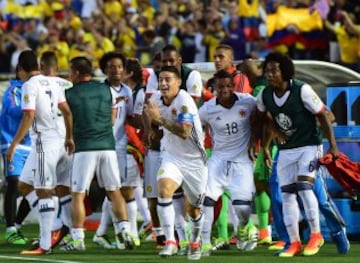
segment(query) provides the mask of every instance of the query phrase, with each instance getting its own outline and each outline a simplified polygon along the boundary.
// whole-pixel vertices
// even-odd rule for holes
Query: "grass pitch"
[[[150,241],[142,243],[141,247],[131,251],[122,251],[114,249],[110,250],[106,250],[98,247],[92,243],[93,231],[86,231],[86,252],[65,252],[55,248],[53,254],[41,256],[20,256],[19,251],[30,248],[27,246],[16,246],[7,244],[3,239],[3,233],[0,239],[0,262],[42,262],[65,263],[93,262],[100,263],[120,262],[147,263],[176,262],[189,262],[186,257],[176,256],[169,258],[162,258],[157,255],[158,251],[155,250],[155,243]],[[260,247],[250,252],[239,252],[234,245],[230,250],[222,251],[216,251],[209,257],[204,257],[198,262],[225,263],[261,263],[284,262],[303,263],[301,262],[312,263],[337,263],[341,262],[348,263],[358,263],[360,259],[360,243],[354,240],[351,244],[351,249],[349,255],[339,255],[334,244],[330,243],[326,243],[317,255],[310,257],[299,256],[288,259],[279,258],[271,251],[264,247]],[[25,236],[30,239],[36,237],[38,233],[38,225],[25,225],[22,230]],[[0,229],[2,234],[5,230],[3,225]],[[109,232],[109,236],[113,236],[113,232]]]

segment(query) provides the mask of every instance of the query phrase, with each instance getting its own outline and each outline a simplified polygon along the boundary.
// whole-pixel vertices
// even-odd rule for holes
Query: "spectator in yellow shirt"
[[[48,38],[48,42],[43,45],[38,51],[38,56],[40,57],[43,53],[47,51],[54,51],[58,60],[58,68],[60,71],[63,70],[68,70],[69,64],[68,65],[70,49],[66,41],[61,41],[59,38],[59,32],[54,30],[50,30],[49,33]]]
[[[360,43],[360,39],[358,35],[354,34],[349,26],[349,22],[355,23],[356,18],[354,14],[348,13],[347,16],[347,22],[340,25],[332,25],[328,20],[324,20],[324,24],[326,28],[333,32],[336,36],[339,44],[340,52],[341,64],[353,70],[357,70],[358,55],[358,51]]]

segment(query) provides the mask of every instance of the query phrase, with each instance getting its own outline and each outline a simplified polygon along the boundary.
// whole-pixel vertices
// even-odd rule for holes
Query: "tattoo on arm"
[[[187,139],[190,135],[192,127],[192,126],[183,125],[164,118],[161,118],[161,125],[174,134],[182,138],[183,139]]]

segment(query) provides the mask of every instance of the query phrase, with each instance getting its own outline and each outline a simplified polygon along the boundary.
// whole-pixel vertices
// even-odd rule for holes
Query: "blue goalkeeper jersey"
[[[23,83],[21,80],[12,79],[9,86],[4,93],[2,100],[2,108],[0,118],[0,140],[1,150],[3,154],[4,154],[15,136],[20,124],[23,115],[21,107],[21,93],[22,95],[21,87]],[[29,133],[27,134],[18,146],[17,149],[22,150],[29,150],[31,145]]]

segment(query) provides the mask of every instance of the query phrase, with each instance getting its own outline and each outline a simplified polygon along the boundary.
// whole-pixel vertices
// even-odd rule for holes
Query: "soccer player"
[[[22,200],[17,214],[17,203],[19,178],[24,165],[31,148],[31,142],[29,134],[28,132],[24,138],[17,147],[14,156],[14,162],[8,162],[6,160],[5,153],[13,139],[18,129],[22,118],[21,101],[22,87],[23,83],[19,76],[17,66],[16,78],[10,80],[10,85],[4,93],[2,100],[2,107],[0,119],[1,130],[0,134],[1,146],[1,151],[3,156],[4,166],[4,174],[7,185],[5,189],[4,202],[4,213],[6,224],[6,230],[4,238],[7,243],[17,245],[23,245],[27,243],[27,239],[22,234],[18,228],[22,221],[19,222],[18,214],[25,212],[26,216],[30,210],[29,204],[25,197]]]
[[[223,194],[226,189],[230,190],[232,200],[232,204],[239,219],[238,236],[237,248],[241,250],[253,250],[257,244],[257,230],[250,219],[252,208],[252,202],[255,192],[255,187],[253,177],[253,164],[248,154],[251,131],[250,121],[252,113],[256,107],[256,99],[248,94],[234,93],[234,85],[233,76],[225,70],[220,70],[215,75],[215,80],[214,87],[218,96],[207,102],[200,108],[199,112],[202,123],[209,126],[213,142],[212,154],[208,163],[209,176],[204,204],[204,209],[205,221],[202,232],[202,255],[209,255],[211,250],[211,229],[214,217],[214,206],[219,197]]]
[[[238,70],[233,63],[234,57],[234,51],[232,47],[228,45],[224,44],[220,44],[215,48],[214,59],[215,73],[221,70],[224,70],[233,75],[234,89],[235,92],[247,93],[251,93],[252,89],[249,83],[247,76]],[[233,208],[228,208],[230,201],[227,194],[223,194],[219,199],[214,207],[215,211],[214,216],[214,220],[216,223],[218,235],[215,246],[220,249],[227,249],[229,246],[228,227],[228,209],[231,217],[232,215]],[[215,85],[215,77],[211,77],[206,83],[205,88],[203,92],[203,100],[207,101],[212,98],[216,94]],[[207,130],[205,141],[205,146],[208,153],[211,153],[211,136]],[[236,218],[232,218],[232,221],[236,221]]]
[[[180,73],[181,79],[180,89],[186,90],[194,100],[198,107],[201,101],[203,87],[200,73],[196,70],[194,70],[182,64],[182,59],[178,50],[173,45],[169,44],[162,49],[161,54],[161,66],[175,66]],[[173,204],[177,215],[175,219],[175,227],[179,241],[180,250],[178,252],[179,255],[185,255],[187,252],[187,248],[189,243],[187,235],[186,236],[185,205],[183,196],[183,192],[180,187],[174,194]],[[150,75],[146,89],[146,95],[149,96],[158,90],[159,82],[158,83],[159,72],[155,72],[155,74]],[[159,156],[154,147],[148,154],[150,155],[149,159],[157,160],[155,159]],[[157,180],[153,173],[148,182],[154,182]],[[156,186],[152,185],[152,189],[156,190]],[[158,145],[155,141],[153,145]]]
[[[53,78],[45,76],[40,74],[36,56],[32,50],[27,50],[20,53],[18,65],[20,72],[26,81],[23,86],[22,102],[23,116],[19,129],[6,153],[7,161],[13,161],[14,152],[16,147],[21,141],[31,127],[32,149],[23,169],[20,180],[26,177],[32,176],[35,190],[39,199],[38,203],[40,231],[40,240],[39,247],[33,250],[26,251],[22,251],[21,254],[28,255],[36,255],[47,254],[51,252],[51,228],[55,215],[55,206],[52,198],[52,194],[57,182],[56,173],[56,168],[64,150],[64,142],[58,139],[61,135],[59,134],[57,113],[59,108],[63,115],[66,127],[66,133],[65,146],[70,154],[74,149],[74,143],[72,137],[72,115],[65,99],[64,91]]]
[[[70,73],[70,78],[74,85],[71,89],[67,90],[66,95],[69,105],[74,117],[74,131],[75,151],[73,159],[73,164],[71,176],[72,200],[71,204],[72,210],[72,221],[73,225],[71,231],[73,241],[63,248],[66,250],[85,250],[84,233],[85,210],[83,201],[92,179],[96,173],[98,183],[100,187],[104,187],[108,198],[111,202],[114,214],[117,221],[114,222],[115,228],[115,232],[120,242],[124,244],[126,249],[132,249],[134,245],[130,232],[130,225],[128,220],[125,200],[119,190],[121,186],[112,125],[115,120],[117,107],[115,98],[112,93],[108,85],[91,80],[92,68],[91,62],[86,57],[77,57],[71,60]]]
[[[125,73],[124,69],[126,62],[126,57],[122,54],[118,52],[110,52],[103,55],[99,62],[101,69],[106,76],[105,84],[109,86],[111,91],[116,99],[116,104],[117,108],[113,130],[115,139],[115,147],[117,156],[122,187],[121,186],[121,191],[126,203],[128,214],[128,219],[130,223],[130,228],[136,245],[140,245],[138,234],[136,217],[137,213],[137,209],[134,192],[134,188],[137,184],[136,179],[127,176],[127,145],[128,139],[125,130],[125,121],[133,115],[133,100],[132,91],[128,86],[123,83]],[[99,245],[107,248],[111,247],[111,243],[106,235],[108,219],[111,214],[111,204],[109,199],[105,198],[103,202],[102,216],[99,227],[94,236],[93,241]],[[117,244],[120,249],[123,246],[117,240]],[[113,220],[117,221],[114,217]]]
[[[263,150],[264,149],[260,148],[256,160],[254,170],[254,177],[255,181],[256,193],[254,199],[255,207],[258,220],[258,230],[259,234],[258,239],[258,245],[269,245],[272,243],[272,239],[271,234],[269,230],[269,220],[270,202],[270,198],[268,194],[269,184],[269,178],[271,173],[271,169],[265,164],[263,156]],[[236,67],[248,77],[251,86],[253,89],[252,95],[256,97],[259,92],[265,87],[266,83],[265,77],[263,76],[261,67],[257,64],[256,60],[248,59],[243,62]],[[273,156],[276,152],[276,147],[270,149],[272,149]]]
[[[257,103],[260,120],[264,119],[264,115],[269,112],[276,124],[276,128],[286,136],[286,140],[278,144],[279,154],[277,169],[283,204],[284,221],[291,243],[287,249],[279,254],[280,257],[292,257],[301,253],[302,249],[298,226],[299,216],[299,206],[296,198],[298,194],[302,201],[311,232],[310,239],[303,252],[306,257],[317,253],[324,242],[320,230],[318,201],[313,191],[313,186],[316,176],[316,164],[321,152],[321,137],[316,122],[316,117],[319,121],[322,129],[330,144],[329,153],[338,156],[338,150],[331,125],[326,113],[324,104],[310,86],[297,80],[293,79],[295,70],[294,65],[289,57],[278,52],[272,52],[266,58],[264,64],[264,71],[267,81],[267,87],[259,93]],[[269,152],[265,151],[265,157],[270,160]]]
[[[160,93],[154,94],[144,108],[145,130],[151,130],[152,124],[163,127],[164,135],[161,141],[162,154],[161,155],[162,159],[161,166],[158,172],[158,212],[161,224],[167,240],[164,249],[160,251],[159,256],[171,256],[177,253],[178,248],[175,240],[174,231],[175,212],[172,203],[174,193],[181,186],[189,203],[187,211],[190,217],[191,233],[188,256],[188,259],[196,260],[201,258],[200,238],[200,234],[203,222],[203,218],[200,208],[202,204],[207,180],[206,154],[203,144],[204,138],[196,104],[188,93],[180,89],[181,79],[180,74],[176,67],[172,66],[165,66],[160,70],[159,79],[159,87]]]
[[[137,204],[138,210],[142,216],[143,220],[143,223],[139,229],[139,238],[144,239],[152,233],[152,225],[148,202],[144,195],[144,184],[143,163],[141,163],[139,159],[143,159],[142,152],[144,148],[140,140],[138,144],[136,144],[142,133],[142,114],[145,101],[145,90],[146,86],[144,82],[144,72],[147,73],[146,69],[143,69],[138,59],[134,58],[127,58],[125,68],[125,77],[124,82],[131,88],[134,103],[133,108],[133,116],[130,122],[133,126],[130,127],[137,127],[136,132],[126,133],[129,139],[128,146],[128,153],[127,157],[128,165],[128,172],[133,171],[127,175],[132,178],[133,186],[135,186],[135,199]],[[127,131],[135,130],[130,128]],[[141,172],[137,167],[141,167]],[[137,155],[137,159],[133,157]],[[129,168],[131,165],[133,169]],[[135,165],[137,161],[138,165]]]
[[[60,218],[54,221],[52,232],[52,248],[58,244],[66,234],[68,234],[72,224],[71,219],[71,205],[70,181],[71,157],[64,150],[56,169],[57,179],[57,184],[55,188],[55,192],[59,202]],[[43,53],[40,59],[40,70],[43,75],[51,77],[64,91],[72,87],[72,82],[57,76],[58,66],[58,61],[55,53],[51,51],[48,51]],[[58,127],[60,135],[60,141],[64,141],[66,137],[66,128],[64,125],[64,120],[60,110],[57,115],[58,119]]]

